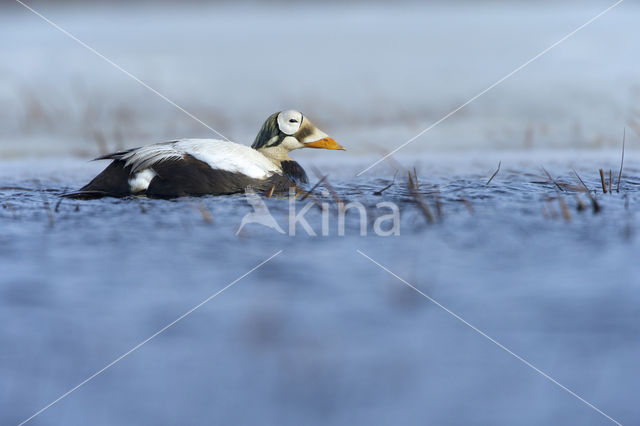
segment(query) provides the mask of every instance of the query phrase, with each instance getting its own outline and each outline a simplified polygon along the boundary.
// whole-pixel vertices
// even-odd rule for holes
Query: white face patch
[[[278,115],[277,120],[278,126],[280,131],[287,135],[292,135],[298,131],[301,125],[303,119],[303,115],[299,112],[294,110],[287,110],[282,112]]]

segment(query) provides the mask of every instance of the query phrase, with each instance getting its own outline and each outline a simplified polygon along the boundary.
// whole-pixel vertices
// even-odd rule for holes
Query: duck
[[[65,195],[69,198],[90,199],[109,197],[145,196],[152,198],[173,198],[185,196],[226,195],[245,192],[248,187],[257,192],[285,192],[293,185],[309,183],[307,175],[301,165],[289,156],[290,151],[302,148],[312,148],[334,150],[346,150],[343,146],[313,125],[309,119],[297,110],[285,110],[270,115],[260,129],[252,145],[248,146],[226,140],[208,139],[183,139],[153,144],[103,155],[93,160],[113,160],[104,170],[79,190]]]

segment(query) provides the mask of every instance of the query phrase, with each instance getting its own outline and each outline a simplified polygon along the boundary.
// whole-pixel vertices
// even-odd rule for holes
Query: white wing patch
[[[134,193],[147,190],[148,187],[151,181],[157,174],[151,169],[146,169],[141,171],[134,174],[128,181],[130,188],[130,192]]]
[[[145,146],[123,155],[121,159],[126,160],[126,166],[132,166],[131,173],[142,172],[153,167],[153,165],[169,160],[180,160],[187,154],[206,163],[213,169],[223,170],[236,173],[241,173],[247,176],[258,179],[265,179],[275,173],[281,173],[281,169],[260,153],[250,147],[227,141],[208,139],[185,139],[170,143],[157,144]]]
[[[121,159],[126,160],[125,167],[131,166],[131,172],[132,174],[148,168],[155,164],[168,160],[178,160],[182,158],[184,153],[177,151],[174,147],[175,143],[167,143],[163,144],[155,144],[142,147],[128,153],[122,156]]]

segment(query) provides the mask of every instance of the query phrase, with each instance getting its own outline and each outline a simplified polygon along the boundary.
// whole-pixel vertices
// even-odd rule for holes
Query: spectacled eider
[[[72,198],[122,197],[132,195],[145,195],[149,197],[168,198],[183,196],[219,195],[243,192],[249,186],[258,191],[267,191],[274,187],[276,191],[286,191],[292,183],[307,183],[307,176],[303,168],[287,154],[292,150],[305,147],[343,150],[345,149],[317,128],[300,111],[288,110],[272,114],[264,123],[251,147],[227,141],[208,139],[186,139],[154,144],[101,156],[95,160],[109,159],[113,162],[89,183],[76,192],[66,195]]]

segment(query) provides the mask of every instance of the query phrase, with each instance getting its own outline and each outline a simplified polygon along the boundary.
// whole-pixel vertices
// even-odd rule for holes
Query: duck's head
[[[314,126],[303,114],[298,111],[292,110],[287,110],[272,114],[265,122],[261,128],[251,147],[261,152],[266,156],[280,161],[289,159],[288,152],[301,148],[321,148],[335,150],[344,150],[345,148],[340,145],[326,134]]]

